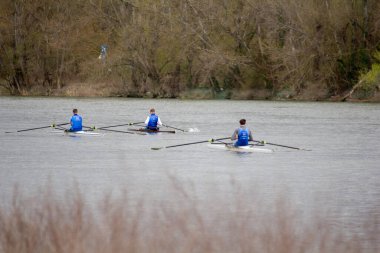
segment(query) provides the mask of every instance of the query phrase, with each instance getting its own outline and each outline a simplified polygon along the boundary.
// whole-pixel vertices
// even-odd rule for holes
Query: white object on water
[[[252,145],[236,147],[232,145],[220,143],[221,144],[217,143],[213,144],[208,144],[208,147],[218,149],[228,150],[238,152],[249,152],[268,153],[272,153],[275,152],[271,149],[264,148],[256,146],[252,146]]]
[[[201,131],[197,128],[190,128],[189,127],[188,132],[199,132]]]
[[[99,133],[91,131],[81,131],[71,132],[67,132],[60,130],[56,130],[54,131],[53,132],[53,133],[66,134],[64,135],[73,136],[101,136],[105,135],[103,133]]]
[[[89,131],[78,131],[74,132],[65,132],[65,134],[72,136],[102,136],[103,134],[95,132]]]

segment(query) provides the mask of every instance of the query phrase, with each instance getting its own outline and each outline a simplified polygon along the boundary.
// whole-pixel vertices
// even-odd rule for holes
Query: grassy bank
[[[360,231],[347,236],[347,231],[337,228],[325,218],[326,211],[321,207],[312,214],[308,214],[311,218],[304,220],[302,214],[287,202],[286,197],[279,197],[272,206],[264,204],[260,196],[246,196],[237,194],[233,203],[228,203],[221,198],[199,201],[179,186],[176,190],[178,196],[177,201],[169,202],[164,198],[154,203],[145,200],[131,201],[126,192],[117,198],[105,194],[102,201],[90,204],[78,190],[63,198],[59,198],[49,189],[31,197],[24,197],[16,192],[11,203],[2,202],[0,210],[0,252],[36,253],[53,252],[59,253],[112,252],[254,252],[292,253],[299,252],[369,253],[379,252],[379,218],[367,217],[365,224],[360,224]]]

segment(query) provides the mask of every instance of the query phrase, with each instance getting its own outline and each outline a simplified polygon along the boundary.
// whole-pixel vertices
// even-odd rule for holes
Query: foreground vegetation
[[[76,1],[54,0],[29,1],[25,0],[2,0],[0,4],[0,85],[11,94],[70,95],[174,97],[211,97],[255,99],[289,98],[304,99],[324,99],[332,97],[341,100],[356,98],[364,99],[378,96],[380,79],[379,60],[380,44],[380,2],[376,0],[232,0],[180,0],[176,1],[138,0],[80,0]],[[100,52],[101,44],[106,50]]]
[[[274,205],[266,206],[259,198],[255,200],[252,194],[244,196],[237,194],[233,203],[221,199],[208,199],[204,202],[195,199],[193,195],[178,186],[176,201],[165,199],[158,201],[131,201],[126,193],[120,197],[105,196],[103,201],[97,204],[87,202],[79,191],[64,198],[59,198],[48,189],[35,197],[22,198],[19,194],[15,194],[11,205],[3,201],[0,210],[0,252],[35,253],[53,252],[57,253],[114,252],[264,252],[268,253],[323,252],[347,253],[378,252],[380,246],[379,235],[379,220],[368,217],[368,223],[360,225],[361,229],[356,235],[333,226],[336,222],[329,223],[323,216],[323,208],[314,211],[320,213],[307,220],[281,197]]]

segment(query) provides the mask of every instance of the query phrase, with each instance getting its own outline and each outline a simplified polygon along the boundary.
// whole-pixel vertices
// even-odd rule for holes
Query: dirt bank
[[[325,85],[307,85],[308,88],[298,92],[291,89],[286,89],[275,92],[273,90],[265,89],[228,90],[215,91],[208,88],[200,88],[182,91],[175,98],[184,99],[221,99],[244,100],[278,100],[301,101],[327,101],[342,102],[346,101],[351,102],[380,102],[380,88],[378,87],[374,90],[369,92],[358,89],[345,91],[340,94],[334,95],[330,95]],[[49,89],[42,86],[35,86],[28,90],[24,90],[20,92],[19,96],[34,96],[79,97],[127,97],[150,98],[168,98],[164,95],[157,95],[150,92],[138,93],[129,91],[128,89],[120,84],[110,83],[105,83],[73,82],[60,89]],[[10,91],[0,85],[0,96],[8,96],[12,95]]]

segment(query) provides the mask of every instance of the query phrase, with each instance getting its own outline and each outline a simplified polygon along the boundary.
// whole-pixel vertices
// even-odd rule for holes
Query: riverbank
[[[99,83],[75,82],[58,89],[53,89],[40,86],[34,86],[30,89],[21,91],[17,96],[38,96],[61,97],[123,97],[146,98],[168,98],[191,99],[199,100],[206,99],[220,99],[243,100],[265,100],[276,101],[280,100],[291,101],[322,101],[345,102],[380,102],[380,84],[370,91],[364,89],[356,88],[351,89],[338,94],[330,94],[326,87],[319,85],[311,85],[306,89],[299,92],[291,89],[286,89],[275,92],[269,89],[222,90],[216,91],[210,88],[202,88],[188,89],[180,92],[176,95],[168,95],[160,92],[154,93],[149,91],[145,92],[133,91],[119,84],[111,83]],[[0,96],[12,96],[12,92],[0,85]]]

